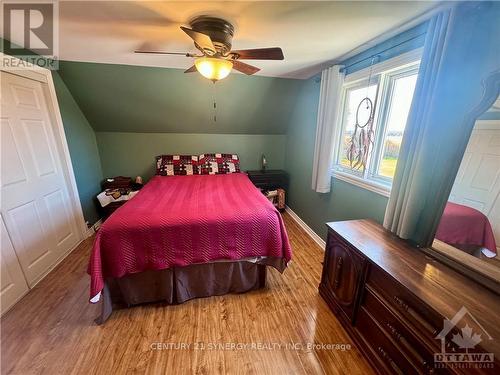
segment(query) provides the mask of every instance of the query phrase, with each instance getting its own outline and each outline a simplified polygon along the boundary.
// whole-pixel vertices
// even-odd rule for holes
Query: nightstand
[[[102,183],[102,187],[104,191],[98,195],[98,199],[100,203],[100,211],[102,216],[103,222],[115,211],[124,204],[131,198],[135,195],[139,187],[135,185],[130,177],[118,176],[109,179],[105,179]],[[107,190],[114,190],[116,189],[121,191],[122,196],[114,200],[106,195],[105,197],[101,198],[101,195],[104,195]],[[103,199],[104,203],[100,201]],[[106,204],[103,206],[101,205]]]
[[[247,171],[249,178],[255,186],[263,190],[274,190],[278,188],[282,188],[286,191],[288,188],[288,175],[285,171],[281,170],[267,170],[263,171],[257,170],[259,171]]]
[[[261,190],[273,203],[281,211],[283,211],[285,207],[285,195],[288,188],[288,174],[282,170],[266,170],[264,171],[247,171],[249,178],[255,186]],[[278,193],[274,192],[274,197],[267,192],[277,190],[278,189]],[[279,194],[281,198],[277,198]]]

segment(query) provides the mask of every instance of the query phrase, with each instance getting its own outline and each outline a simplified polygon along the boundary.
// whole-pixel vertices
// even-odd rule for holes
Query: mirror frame
[[[500,294],[500,269],[475,257],[465,253],[458,249],[435,238],[430,248],[422,248],[423,252],[433,257],[468,277],[483,285],[498,294]],[[483,83],[484,89],[483,96],[480,102],[476,107],[464,120],[464,124],[471,124],[471,130],[479,116],[490,109],[497,100],[500,94],[500,69],[491,74]]]

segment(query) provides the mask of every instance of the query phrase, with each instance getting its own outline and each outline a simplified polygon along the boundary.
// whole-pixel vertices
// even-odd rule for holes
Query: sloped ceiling
[[[197,74],[184,74],[182,70],[177,69],[71,62],[60,62],[60,74],[69,89],[95,131],[141,132],[195,133],[256,134],[285,134],[298,94],[307,81],[303,80],[262,77],[250,77],[242,75],[232,75],[215,84]],[[216,98],[217,108],[212,105]],[[212,118],[217,115],[217,122]]]
[[[225,18],[235,25],[233,48],[237,49],[280,46],[284,49],[285,61],[256,61],[255,64],[263,69],[257,74],[266,76],[296,78],[307,78],[319,71],[318,67],[326,62],[338,59],[357,47],[397,26],[405,24],[436,5],[434,1],[255,1],[199,2],[187,1],[181,2],[167,1],[61,1],[59,22],[60,60],[162,67],[185,69],[192,65],[191,59],[180,56],[137,55],[132,52],[136,49],[145,46],[152,48],[181,52],[196,51],[191,40],[179,29],[179,25],[187,25],[193,17],[204,14]]]

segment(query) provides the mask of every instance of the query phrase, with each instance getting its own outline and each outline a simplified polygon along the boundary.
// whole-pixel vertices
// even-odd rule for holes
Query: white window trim
[[[386,197],[389,197],[391,189],[390,185],[379,183],[378,181],[370,180],[363,178],[357,176],[353,174],[344,172],[340,170],[334,170],[333,175],[334,178],[338,179],[357,186],[376,193]]]
[[[421,59],[423,48],[419,48],[384,61],[375,65],[360,70],[350,74],[345,77],[341,104],[340,108],[344,109],[345,93],[346,89],[356,84],[356,82],[365,80],[371,69],[373,75],[377,75],[383,72],[388,73],[392,70],[399,70],[405,67],[405,65],[413,65]],[[391,187],[392,183],[376,176],[369,176],[372,178],[364,178],[343,170],[336,165],[332,169],[332,176],[338,179],[376,193],[386,197],[390,196]],[[341,133],[336,131],[336,140],[334,154],[335,162],[338,158]],[[377,98],[378,105],[382,104],[379,100],[382,93],[380,86],[379,87]],[[338,116],[338,121],[343,121],[343,116]],[[343,128],[342,124],[338,124],[337,128]],[[384,82],[379,82],[379,85],[385,85]],[[372,149],[372,153],[377,150]],[[377,158],[377,155],[372,156]]]
[[[376,64],[372,66],[372,75],[376,75],[389,70],[398,69],[405,65],[412,64],[416,62],[422,58],[423,48],[418,48],[413,50]],[[345,76],[344,84],[348,84],[356,81],[365,79],[369,75],[370,67],[367,67],[352,73]]]

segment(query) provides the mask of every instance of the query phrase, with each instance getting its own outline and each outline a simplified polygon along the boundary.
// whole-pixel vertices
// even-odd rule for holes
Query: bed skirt
[[[103,324],[110,316],[114,307],[128,307],[144,303],[161,302],[168,304],[179,304],[194,298],[222,295],[230,293],[241,293],[265,287],[266,278],[266,265],[244,261],[224,261],[202,264],[198,264],[161,270],[151,270],[118,278],[110,278],[106,280],[101,300],[101,315],[94,321],[98,324]]]

